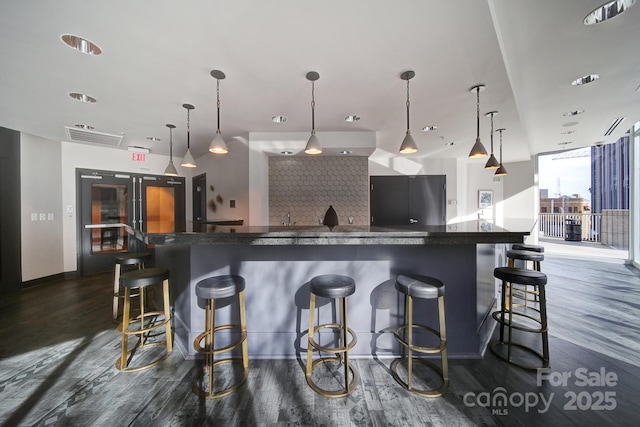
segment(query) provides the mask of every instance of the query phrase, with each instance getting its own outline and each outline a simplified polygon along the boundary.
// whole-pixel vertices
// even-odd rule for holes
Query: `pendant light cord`
[[[187,148],[189,151],[190,147],[190,109],[187,109]]]
[[[170,161],[172,161],[172,128],[170,128]]]
[[[480,89],[479,85],[476,89],[477,93],[477,140],[481,139],[480,138],[480,129],[479,131],[480,125],[480,117],[479,98]]]
[[[500,165],[502,165],[502,129],[498,132],[500,132],[500,148],[499,146],[500,154]]]
[[[491,137],[490,139],[491,151],[492,156],[494,152],[493,135],[494,137],[494,125],[493,120],[494,114],[492,111],[491,116]]]
[[[314,113],[315,107],[315,89],[314,82],[312,79],[312,87],[311,91],[312,99],[311,103],[312,121],[312,134],[315,134],[315,117]]]
[[[410,103],[410,97],[409,84],[409,80],[407,80],[407,99],[406,103],[407,115],[407,134],[410,134],[410,123],[409,119]]]
[[[219,83],[219,79],[216,79],[217,83],[217,133],[220,133],[220,94]]]

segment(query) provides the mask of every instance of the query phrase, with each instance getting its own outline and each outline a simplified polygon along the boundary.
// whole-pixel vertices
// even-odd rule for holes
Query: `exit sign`
[[[131,157],[132,161],[137,162],[146,162],[146,153],[131,152]]]

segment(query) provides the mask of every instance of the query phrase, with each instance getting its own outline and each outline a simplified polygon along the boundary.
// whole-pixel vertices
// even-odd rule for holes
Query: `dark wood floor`
[[[205,401],[191,393],[190,383],[198,367],[198,361],[185,361],[177,350],[160,365],[140,373],[120,373],[113,367],[119,351],[119,335],[111,321],[110,274],[46,284],[16,293],[2,294],[0,302],[0,426],[59,425],[89,426],[226,425],[424,426],[429,425],[585,426],[640,425],[640,321],[640,274],[620,261],[580,260],[548,255],[542,267],[549,277],[547,292],[550,321],[551,378],[570,375],[564,385],[544,381],[537,386],[537,374],[508,365],[488,351],[483,360],[450,360],[451,389],[441,398],[431,399],[419,397],[405,391],[394,382],[388,371],[389,360],[360,359],[355,362],[363,382],[349,398],[330,400],[315,394],[306,384],[302,368],[298,360],[251,360],[248,382],[234,395],[213,401]],[[618,380],[600,386],[595,375],[604,371]],[[592,377],[592,382],[581,387],[581,373]],[[506,404],[490,403],[502,394],[507,398]]]

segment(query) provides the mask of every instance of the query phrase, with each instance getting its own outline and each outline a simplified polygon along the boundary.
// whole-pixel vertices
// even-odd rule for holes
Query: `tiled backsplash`
[[[369,208],[368,204],[369,194],[368,161],[366,157],[269,157],[269,225],[281,225],[287,221],[287,212],[291,213],[291,223],[298,225],[317,225],[331,204],[336,210],[340,224],[348,224],[351,216],[354,225],[369,225]]]

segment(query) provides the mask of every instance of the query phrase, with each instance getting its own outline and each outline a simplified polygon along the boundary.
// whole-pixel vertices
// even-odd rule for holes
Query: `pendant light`
[[[402,154],[409,154],[417,152],[418,150],[416,143],[411,134],[409,117],[410,105],[409,80],[415,76],[415,71],[406,71],[401,74],[401,80],[406,80],[407,84],[407,99],[406,103],[407,117],[407,126],[406,135],[401,144],[399,151]]]
[[[187,150],[184,156],[182,161],[181,166],[191,168],[195,168],[196,164],[194,159],[190,151],[190,110],[192,110],[196,107],[190,104],[184,104],[181,106],[187,110]]]
[[[226,75],[222,71],[218,70],[212,70],[210,74],[217,82],[217,127],[216,134],[210,144],[209,149],[210,152],[218,154],[223,154],[228,153],[228,149],[226,144],[221,134],[220,127],[220,101],[219,86],[220,80],[226,79]]]
[[[311,93],[312,97],[311,105],[312,119],[312,124],[311,135],[308,141],[304,150],[306,154],[317,155],[322,153],[322,147],[321,147],[315,132],[315,103],[314,84],[319,78],[319,73],[313,71],[306,73],[306,78],[311,81],[312,89]]]
[[[178,174],[173,162],[172,157],[172,130],[177,127],[176,126],[172,124],[166,124],[166,127],[169,128],[170,132],[170,139],[169,143],[170,147],[170,160],[168,165],[166,169],[165,170],[164,175],[171,176],[177,176]]]
[[[491,153],[489,159],[485,165],[485,169],[497,169],[499,166],[499,161],[495,158],[494,153],[493,136],[494,138],[494,128],[493,117],[499,113],[496,111],[492,111],[488,113],[487,112],[486,116],[490,116],[491,120],[491,139],[490,137],[491,145]]]
[[[479,105],[479,95],[480,91],[484,90],[485,86],[483,85],[477,85],[471,88],[471,92],[476,92],[477,98],[477,132],[476,141],[469,154],[468,158],[479,158],[487,156],[487,152],[480,139],[480,128]]]
[[[500,161],[498,169],[496,169],[495,176],[503,176],[507,175],[507,171],[505,167],[503,166],[502,161],[502,132],[507,129],[502,128],[497,130],[500,134],[500,140],[499,151]]]

